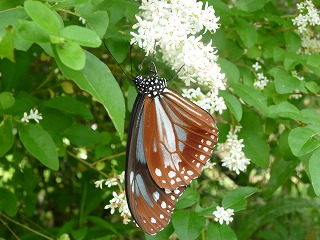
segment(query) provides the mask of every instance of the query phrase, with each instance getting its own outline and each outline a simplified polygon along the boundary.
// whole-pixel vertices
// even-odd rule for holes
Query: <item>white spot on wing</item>
[[[172,171],[171,170],[168,174],[169,178],[172,178],[176,176],[176,172]]]
[[[158,168],[155,169],[155,174],[159,177],[163,176],[162,175],[162,173],[160,169]]]
[[[193,175],[195,173],[193,171],[189,170],[187,172],[188,175]]]
[[[160,197],[159,192],[154,192],[153,194],[153,198],[155,201],[156,203],[158,201],[159,197]]]
[[[155,218],[151,218],[151,223],[156,223],[156,222]]]

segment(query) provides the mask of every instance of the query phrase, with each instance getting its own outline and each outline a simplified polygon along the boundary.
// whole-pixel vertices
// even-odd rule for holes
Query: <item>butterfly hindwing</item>
[[[171,89],[166,88],[161,95],[154,98],[146,98],[144,112],[145,117],[143,139],[144,137],[145,155],[147,160],[150,173],[157,185],[163,188],[173,190],[181,186],[185,186],[189,184],[191,180],[196,178],[201,174],[203,167],[210,158],[214,147],[217,141],[218,132],[215,122],[209,113],[193,103],[185,99]]]
[[[133,217],[138,225],[148,234],[155,234],[164,228],[169,222],[178,197],[182,194],[186,187],[180,187],[172,191],[159,187],[150,174],[147,164],[148,164],[145,155],[145,150],[143,128],[145,115],[143,110],[144,108],[145,100],[149,98],[146,95],[138,94],[133,110],[132,115],[127,150],[126,175],[126,192],[128,205]]]

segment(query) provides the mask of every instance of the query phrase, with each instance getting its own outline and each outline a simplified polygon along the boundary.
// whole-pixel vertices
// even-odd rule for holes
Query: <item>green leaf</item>
[[[304,109],[300,111],[302,116],[302,117],[301,121],[308,124],[320,125],[320,112],[319,112],[314,109]]]
[[[243,240],[252,239],[251,237],[257,230],[263,226],[268,223],[272,223],[276,219],[281,216],[297,211],[304,211],[307,209],[320,209],[320,204],[316,203],[316,201],[300,198],[295,199],[289,198],[281,199],[275,201],[264,206],[259,205],[254,207],[250,213],[246,216],[245,221],[240,222],[236,232],[239,240]]]
[[[14,62],[14,31],[12,27],[11,26],[7,26],[9,27],[6,27],[6,33],[1,40],[1,36],[0,38],[0,57],[1,59],[6,58],[13,62]]]
[[[215,222],[211,222],[208,226],[207,233],[207,239],[222,240],[237,240],[237,236],[229,226],[225,224],[221,225]]]
[[[73,125],[72,127],[68,128],[65,132],[65,136],[69,139],[71,143],[80,146],[86,146],[98,144],[101,140],[101,136],[99,132],[94,130],[89,127],[82,125]]]
[[[240,138],[244,139],[244,143],[245,147],[243,149],[245,156],[249,158],[252,162],[258,165],[259,167],[264,168],[268,167],[270,159],[269,152],[270,152],[269,147],[265,138],[263,134],[264,132],[263,128],[263,124],[260,119],[255,113],[251,112],[246,112],[243,116],[241,122],[242,128],[238,135]]]
[[[288,60],[294,62],[298,60],[299,61],[298,57],[300,56],[300,61],[302,57],[295,52],[298,52],[301,47],[301,38],[298,34],[293,31],[284,31],[284,35],[286,43],[286,48],[287,52],[286,55],[289,55],[286,59],[284,64],[286,68],[286,69],[290,69],[293,65],[289,64],[286,64],[286,60],[287,62]],[[291,54],[292,57],[291,60],[288,58]]]
[[[264,7],[266,3],[270,1],[271,0],[239,0],[237,4],[237,8],[240,10],[248,12],[253,12],[258,10]]]
[[[295,160],[291,161],[286,161],[282,159],[277,159],[273,164],[271,170],[270,178],[267,184],[266,188],[264,192],[264,198],[267,199],[271,198],[276,190],[281,186],[283,186],[286,181],[295,173],[295,169],[299,162],[299,161]]]
[[[103,104],[107,111],[121,138],[123,137],[124,128],[125,106],[123,95],[119,86],[117,82],[114,78],[108,67],[97,58],[93,55],[85,51],[86,57],[86,63],[84,68],[80,71],[75,71],[67,67],[60,62],[59,59],[56,59],[58,65],[62,72],[67,78],[71,79],[82,89],[86,91],[94,97],[98,101]]]
[[[240,101],[234,96],[231,94],[225,91],[219,91],[219,95],[222,96],[226,104],[228,109],[229,109],[236,119],[238,121],[240,121],[242,117],[242,109]]]
[[[86,1],[86,3],[77,6],[76,9],[77,12],[80,16],[81,17],[86,20],[86,25],[91,29],[96,32],[100,39],[104,38],[109,24],[109,19],[108,12],[101,9],[96,8],[91,2],[92,1]],[[127,1],[126,4],[130,4]]]
[[[195,204],[199,200],[200,196],[198,192],[191,188],[187,188],[184,193],[180,196],[175,208],[178,209],[186,208],[191,206]]]
[[[270,70],[270,73],[274,78],[276,90],[279,94],[282,94],[291,93],[301,85],[301,81],[298,79],[288,74],[288,72],[282,69],[278,68],[274,68]]]
[[[127,41],[126,42],[122,36],[120,37],[113,37],[106,39],[106,45],[108,49],[108,52],[109,50],[114,58],[115,58],[116,62],[121,63],[124,61],[128,54],[128,47],[129,43]]]
[[[222,72],[226,74],[226,78],[228,79],[228,83],[238,83],[240,78],[240,74],[239,70],[237,66],[231,62],[225,59],[221,58],[219,58],[218,63],[220,65]]]
[[[257,30],[243,18],[237,18],[235,22],[236,24],[236,31],[240,37],[244,44],[246,48],[250,48],[254,46],[257,42],[258,38]]]
[[[51,108],[49,108],[45,107],[41,109],[41,111],[43,118],[41,121],[41,124],[45,130],[50,131],[52,131],[56,133],[63,133],[67,128],[71,127],[74,121],[75,121],[73,118],[58,110]]]
[[[288,141],[289,129],[285,129],[281,134],[279,138],[278,147],[279,145],[279,150],[283,159],[287,161],[292,161],[290,160],[295,159],[295,157],[292,152],[289,146]],[[279,156],[280,158],[280,153]]]
[[[298,157],[302,156],[313,151],[319,147],[320,145],[319,133],[320,131],[320,126],[314,125],[307,125],[309,126],[296,128],[290,131],[288,139],[289,145],[293,154]]]
[[[116,234],[117,234],[117,230],[115,229],[113,224],[100,218],[101,217],[89,216],[88,215],[88,220],[98,226],[100,226],[111,231]]]
[[[23,7],[19,6],[15,8],[8,9],[5,11],[0,11],[0,38],[1,38],[5,35],[6,29],[7,26],[11,26],[15,27],[19,22],[22,19],[26,19],[28,16]],[[9,1],[13,2],[11,0]]]
[[[13,130],[12,117],[10,116],[7,117],[6,116],[0,124],[0,157],[4,155],[10,150],[13,145],[14,141]]]
[[[18,202],[15,195],[10,191],[4,188],[0,188],[0,210],[7,214],[9,217],[13,217],[16,216],[18,209]]]
[[[211,205],[210,206],[203,209],[204,208],[202,208],[198,205],[197,204],[196,212],[197,212],[201,215],[205,216],[209,216],[212,217],[213,212],[216,211],[216,207],[219,206],[216,202],[211,202]]]
[[[85,104],[79,101],[75,98],[68,96],[64,96],[60,97],[56,97],[47,101],[45,101],[43,105],[51,108],[56,109],[69,114],[76,115],[83,117],[84,119],[91,120],[93,119],[93,115]]]
[[[40,27],[44,30],[53,34],[58,34],[59,32],[63,27],[62,20],[60,16],[55,12],[53,11],[44,4],[39,1],[26,1],[24,4],[25,9],[28,14],[33,21]]]
[[[250,160],[252,162],[256,164],[260,167],[263,168],[267,168],[269,164],[270,159],[269,158],[269,148],[266,142],[266,139],[263,138],[257,134],[249,130],[250,131],[243,130],[240,136],[243,136],[245,146],[243,150],[245,154]]]
[[[223,198],[222,203],[222,207],[226,208],[224,209],[228,209],[230,208],[236,210],[234,211],[239,211],[245,209],[246,203],[246,198],[253,194],[257,192],[260,192],[260,189],[253,187],[239,187],[226,193]]]
[[[83,50],[80,46],[79,44],[71,42],[66,42],[64,43],[55,45],[57,54],[62,63],[68,67],[74,70],[81,70],[84,68],[85,62],[85,54]]]
[[[101,45],[101,41],[97,34],[93,31],[87,28],[82,27],[74,25],[70,26],[68,26],[62,29],[60,33],[62,37],[63,37],[68,40],[71,41],[75,42],[82,46],[91,47],[98,47]]]
[[[264,95],[254,88],[253,87],[242,84],[238,83],[240,84],[233,84],[231,85],[237,95],[249,105],[250,105],[256,108],[262,112],[265,116],[268,115],[268,110],[266,97]]]
[[[297,108],[292,104],[286,101],[281,103],[277,105],[271,105],[269,108],[269,117],[274,118],[290,118],[296,120],[301,120],[302,118],[302,116],[299,109]]]
[[[88,228],[84,226],[85,227],[82,227],[76,230],[72,230],[71,233],[71,237],[72,235],[73,239],[81,240],[85,239],[86,236],[87,238]]]
[[[4,92],[0,93],[0,111],[2,111],[8,109],[13,106],[15,102],[15,98],[13,96],[11,92]]]
[[[103,38],[106,33],[109,23],[109,17],[107,12],[105,11],[97,11],[92,14],[88,15],[85,19],[86,19],[88,25],[97,33],[100,38]]]
[[[312,81],[307,82],[305,83],[305,87],[312,93],[317,94],[319,90],[319,86],[316,82]]]
[[[50,41],[49,34],[41,28],[35,23],[30,21],[22,21],[17,27],[16,32],[19,37],[25,40],[33,43],[48,42]]]
[[[189,240],[193,240],[197,238],[200,234],[203,228],[205,227],[206,221],[205,217],[201,216],[198,214],[194,212],[177,211],[173,214],[172,218],[172,222],[179,239]]]
[[[320,75],[320,54],[312,54],[308,56],[307,61],[306,63],[308,67],[312,69],[312,71],[314,71],[319,77]]]
[[[287,52],[283,49],[279,47],[275,47],[274,49],[273,47],[273,57],[275,61],[283,61],[285,57],[286,53]]]
[[[174,231],[174,229],[172,223],[170,222],[165,228],[156,234],[154,235],[149,235],[145,233],[144,236],[145,236],[145,240],[166,240],[170,239],[170,237]]]
[[[53,170],[58,170],[59,166],[59,161],[56,147],[49,133],[42,129],[42,127],[38,124],[19,124],[18,128],[19,132],[20,138],[24,146],[30,154],[40,161],[44,165]]]
[[[129,85],[128,89],[127,104],[127,109],[130,113],[131,112],[136,98],[137,96],[137,90],[134,86],[130,85]]]
[[[320,158],[320,149],[317,149],[312,155],[309,162],[309,169],[311,181],[311,183],[315,192],[317,196],[320,196]]]

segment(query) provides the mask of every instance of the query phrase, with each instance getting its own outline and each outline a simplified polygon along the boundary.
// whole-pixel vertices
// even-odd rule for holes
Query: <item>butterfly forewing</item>
[[[189,101],[170,89],[166,88],[161,95],[154,98],[145,98],[144,111],[145,118],[144,121],[143,132],[145,155],[150,173],[153,179],[160,187],[171,190],[187,185],[201,174],[203,167],[210,158],[214,147],[217,141],[218,132],[215,122],[209,113],[193,103]]]
[[[148,234],[155,234],[164,228],[169,222],[178,197],[182,194],[186,187],[181,187],[172,191],[166,190],[158,186],[150,174],[147,164],[148,164],[145,155],[145,147],[143,139],[144,135],[143,130],[145,114],[143,112],[146,96],[139,94],[137,98],[134,106],[130,125],[130,129],[127,150],[126,183],[126,192],[128,205],[133,217],[138,225]]]

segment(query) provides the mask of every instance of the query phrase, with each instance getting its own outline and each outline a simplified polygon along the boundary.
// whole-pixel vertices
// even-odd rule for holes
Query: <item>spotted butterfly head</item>
[[[155,75],[144,77],[140,75],[137,75],[133,80],[133,81],[140,93],[145,94],[149,95],[148,96],[153,98],[160,95],[166,87],[166,80],[165,78],[161,78],[157,75]]]

